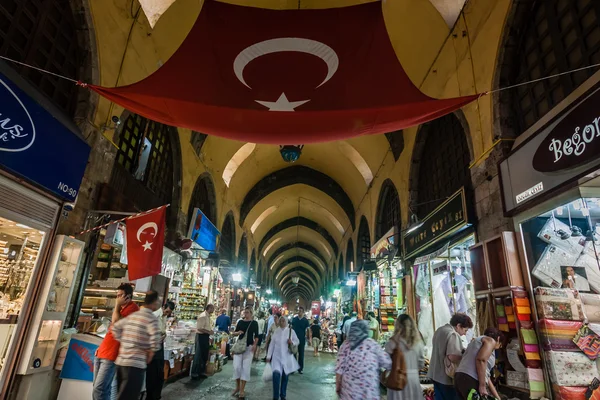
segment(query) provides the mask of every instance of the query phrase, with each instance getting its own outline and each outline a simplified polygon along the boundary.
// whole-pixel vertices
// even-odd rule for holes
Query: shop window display
[[[521,224],[521,229],[525,245],[525,251],[530,269],[533,287],[542,286],[547,287],[576,289],[581,292],[600,293],[600,265],[598,259],[598,254],[600,250],[600,198],[582,198],[558,207],[526,221]]]
[[[459,243],[454,245],[445,250],[436,252],[429,260],[426,256],[416,260],[413,269],[415,281],[415,295],[418,326],[426,345],[426,356],[430,358],[431,352],[433,335],[436,329],[448,323],[454,313],[467,313],[475,323],[476,319],[475,301],[472,278],[472,270],[468,248],[475,243],[472,235]],[[473,334],[471,329],[465,340],[469,341]]]
[[[44,232],[33,229],[27,226],[4,218],[0,218],[0,356],[3,364],[8,352],[13,335],[30,281],[31,275],[38,258],[38,253],[44,237]]]

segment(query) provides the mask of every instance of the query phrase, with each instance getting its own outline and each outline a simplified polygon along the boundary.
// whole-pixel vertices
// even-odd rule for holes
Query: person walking
[[[197,328],[195,342],[195,352],[191,372],[191,378],[195,380],[198,379],[206,379],[206,367],[209,359],[210,337],[214,332],[213,329],[213,324],[211,320],[211,316],[214,310],[214,306],[212,304],[208,304],[205,309],[205,311],[201,313],[197,320]]]
[[[95,354],[92,400],[110,400],[112,396],[113,383],[115,379],[117,368],[115,364],[118,354],[120,345],[113,335],[111,326]],[[133,286],[129,284],[121,284],[117,289],[117,293],[116,304],[112,314],[112,324],[113,324],[139,310],[138,305],[133,302]]]
[[[246,351],[241,354],[234,354],[234,378],[236,381],[236,388],[232,394],[232,396],[238,395],[239,399],[245,399],[245,388],[246,384],[250,379],[251,366],[258,341],[258,323],[253,320],[252,308],[246,307],[243,313],[244,318],[237,323],[233,336],[238,336],[238,340],[246,340]]]
[[[319,320],[315,319],[310,327],[310,336],[309,338],[314,350],[314,357],[318,357],[319,355],[319,347],[321,340],[322,335],[321,326],[318,321]]]
[[[352,312],[350,318],[343,323],[342,330],[343,336],[343,340],[346,340],[349,334],[349,329],[350,331],[351,324],[357,320],[357,312]]]
[[[299,340],[295,332],[289,327],[286,318],[278,318],[278,326],[275,330],[272,337],[267,356],[267,362],[271,363],[271,367],[273,372],[273,400],[286,400],[286,394],[289,375],[295,372],[299,369],[299,365],[293,355],[289,350],[289,346],[294,345],[299,345]]]
[[[228,312],[224,309],[221,310],[221,315],[218,316],[216,320],[216,325],[215,325],[218,329],[219,332],[229,333],[229,329],[231,325],[231,319],[226,313]]]
[[[275,318],[276,316],[274,312],[272,307],[270,307],[268,311],[269,312],[269,316],[267,320],[266,329],[266,336],[267,338],[270,332],[271,332],[271,328],[274,324],[277,325],[275,322],[276,320]],[[269,342],[267,341],[266,340],[265,351],[265,356],[262,361],[266,361],[266,354],[268,351]]]
[[[406,385],[403,390],[399,391],[387,389],[387,400],[410,400],[422,398],[422,391],[419,376],[419,370],[424,367],[425,362],[424,353],[424,345],[414,320],[408,314],[402,314],[396,319],[394,327],[394,334],[387,343],[385,347],[385,351],[392,356],[395,349],[399,349],[403,354],[406,364],[407,380]]]
[[[299,307],[298,315],[293,318],[292,323],[292,328],[295,332],[299,340],[297,359],[300,367],[298,372],[303,375],[304,361],[304,354],[306,342],[307,331],[310,325],[308,320],[305,315],[304,307]]]
[[[339,351],[335,370],[336,376],[336,392],[341,400],[380,400],[379,373],[381,368],[388,369],[392,368],[392,360],[376,341],[368,338],[369,327],[367,322],[363,320],[357,320],[351,324],[347,338]]]
[[[146,294],[142,308],[138,311],[116,322],[113,326],[112,331],[115,338],[120,342],[119,353],[115,363],[117,367],[117,375],[118,391],[117,400],[139,399],[143,385],[147,366],[154,357],[154,353],[161,349],[161,333],[158,320],[154,313],[160,306],[158,293],[152,289]]]
[[[277,314],[273,315],[274,319],[273,318],[274,322],[268,330],[267,332],[265,342],[266,340],[266,353],[268,353],[268,349],[270,345],[272,336],[279,325],[279,319],[282,318],[281,314],[277,313]],[[264,362],[267,359],[266,354],[265,355]]]
[[[258,324],[258,330],[259,332],[258,337],[258,341],[256,349],[254,356],[254,360],[257,362],[261,351],[261,347],[265,337],[266,323],[264,312],[261,311],[258,316],[257,322]]]
[[[339,350],[343,344],[344,340],[344,331],[345,325],[350,318],[350,316],[346,315],[345,315],[339,326],[340,332],[339,338],[338,349]]]
[[[490,327],[485,330],[484,335],[473,339],[469,344],[456,371],[454,379],[454,384],[460,399],[467,400],[470,393],[473,389],[477,391],[482,395],[488,395],[488,392],[497,399],[501,399],[499,395],[490,379],[490,372],[495,364],[495,350],[501,348],[503,335],[497,328]]]
[[[175,302],[168,300],[161,309],[160,308],[154,313],[158,320],[161,337],[160,349],[155,353],[153,359],[148,365],[146,372],[146,400],[160,400],[164,382],[164,340],[166,339],[167,327],[167,320],[172,314],[175,308]]]

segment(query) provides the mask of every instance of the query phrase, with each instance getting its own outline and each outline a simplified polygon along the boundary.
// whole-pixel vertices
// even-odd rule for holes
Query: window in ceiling
[[[522,27],[518,26],[514,29],[522,29],[518,49],[511,66],[512,70],[509,84],[524,82],[600,63],[600,2],[593,0],[556,0],[554,1],[537,1],[524,19]],[[513,95],[512,103],[517,118],[519,134],[525,131],[598,70],[592,68],[519,87],[511,91]]]
[[[344,156],[352,163],[362,176],[367,186],[370,184],[373,179],[373,174],[370,168],[360,153],[351,145],[345,141],[339,141],[338,143],[339,149]]]
[[[358,237],[358,263],[356,270],[358,272],[370,258],[371,242],[370,237],[370,233],[367,220],[364,216],[362,216],[359,228]]]
[[[188,219],[192,217],[194,208],[199,208],[208,219],[214,224],[216,223],[216,198],[215,189],[212,181],[208,175],[204,175],[198,179],[194,188],[190,201],[188,209]]]
[[[390,146],[390,148],[394,157],[395,161],[399,161],[398,160],[401,154],[404,149],[404,141],[403,130],[391,132],[385,134]]]
[[[171,202],[173,189],[173,158],[170,135],[177,135],[177,130],[172,127],[152,121],[135,114],[130,114],[125,121],[119,137],[118,150],[115,160],[139,181],[143,182],[145,186],[166,204]]]
[[[230,211],[226,217],[221,230],[221,235],[219,247],[219,251],[221,259],[226,260],[233,266],[235,265],[235,258],[234,254],[235,242],[235,224],[233,215]]]
[[[254,150],[257,144],[251,143],[247,143],[240,148],[229,161],[225,168],[222,176],[225,183],[228,188],[234,175],[243,162],[247,159]]]
[[[191,136],[190,143],[194,149],[195,153],[199,158],[204,144],[208,136],[205,134],[199,132],[193,131],[192,130]]]
[[[344,280],[344,262],[343,257],[341,254],[340,257],[338,265],[338,279],[340,280]]]
[[[265,249],[263,252],[263,256],[266,257],[266,256],[272,247],[277,243],[283,239],[281,237],[277,237],[279,238],[274,239]]]
[[[353,244],[351,238],[348,242],[346,253],[346,256],[345,260],[346,264],[344,272],[344,278],[345,280],[347,276],[347,272],[351,272],[355,270],[356,268],[354,261],[354,249]]]
[[[247,239],[245,234],[243,234],[241,240],[238,252],[238,257],[237,262],[240,267],[246,269],[248,268],[248,252]]]
[[[268,208],[256,219],[256,220],[252,226],[250,231],[254,234],[256,230],[263,221],[270,215],[278,209],[278,206],[272,206]]]
[[[397,227],[397,233],[399,234],[401,230],[401,225],[400,204],[397,190],[391,180],[387,179],[383,184],[380,193],[376,221],[376,240],[380,239],[393,227]]]
[[[452,113],[421,126],[417,140],[422,142],[422,152],[418,160],[418,178],[415,214],[422,220],[448,197],[464,186],[470,186],[470,172],[469,168],[470,154],[464,130],[458,118]]]
[[[0,5],[0,55],[43,69],[75,79],[79,78],[79,69],[82,62],[82,50],[78,47],[76,23],[69,1],[51,0],[1,0]],[[78,93],[78,87],[71,82],[36,70],[15,64],[8,63],[42,93],[69,116],[73,116],[76,108]]]
[[[455,24],[463,8],[466,3],[466,0],[429,0],[438,11],[446,23],[449,28],[452,28]]]

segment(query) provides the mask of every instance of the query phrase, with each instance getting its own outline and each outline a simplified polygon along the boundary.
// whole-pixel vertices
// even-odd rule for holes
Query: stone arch
[[[467,127],[466,120],[461,112],[455,112],[422,125],[419,129],[413,151],[409,183],[410,212],[421,220],[431,212],[449,196],[465,185],[468,191],[471,187],[471,178],[469,166],[473,154]]]
[[[209,173],[205,172],[198,177],[192,193],[188,208],[188,219],[191,218],[194,208],[199,208],[210,221],[216,224],[217,212],[217,206],[215,186]]]
[[[243,268],[244,270],[248,270],[249,268],[248,257],[248,247],[247,238],[245,233],[243,233],[241,239],[239,246],[237,260],[237,264]]]
[[[340,255],[338,264],[337,275],[339,280],[343,280],[344,278],[344,259],[343,255]]]
[[[314,231],[323,237],[331,246],[335,254],[338,250],[337,243],[327,229],[310,219],[303,217],[295,217],[281,222],[274,226],[265,234],[260,243],[259,248],[259,253],[261,253],[264,247],[268,242],[272,238],[282,231],[291,227],[299,225],[306,227]]]
[[[401,232],[401,213],[399,197],[395,186],[390,179],[386,179],[381,188],[378,203],[375,228],[375,239],[376,241],[382,238],[392,227],[396,227],[399,236]]]
[[[529,2],[517,1],[512,3],[503,31],[494,81],[494,87],[502,87],[533,80],[538,78],[572,70],[600,62],[600,4],[594,0],[570,1],[565,0],[550,2],[538,0]],[[588,69],[504,91],[494,93],[495,132],[504,137],[516,137],[525,131],[571,93],[594,73],[597,69]]]
[[[235,252],[236,238],[235,227],[235,223],[233,214],[230,210],[224,220],[221,230],[221,237],[219,247],[219,252],[221,260],[227,260],[232,267],[236,264]]]
[[[337,202],[346,214],[354,227],[355,212],[353,203],[347,194],[337,182],[327,175],[308,167],[299,165],[285,168],[274,172],[261,179],[246,195],[240,208],[240,219],[239,223],[241,227],[252,208],[264,198],[278,189],[297,184],[304,184],[316,188],[329,196]]]
[[[289,243],[278,248],[271,256],[268,261],[268,264],[271,265],[277,258],[279,256],[285,252],[297,248],[302,249],[307,251],[316,257],[322,263],[324,270],[319,273],[324,273],[326,269],[328,264],[325,259],[322,255],[316,248],[309,244],[304,242],[295,242],[293,243]]]

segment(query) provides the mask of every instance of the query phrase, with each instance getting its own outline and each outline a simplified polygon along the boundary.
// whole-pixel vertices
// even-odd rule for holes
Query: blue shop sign
[[[63,379],[71,379],[93,382],[93,377],[95,354],[99,346],[95,344],[72,338],[70,341],[65,360],[61,371],[60,378]]]
[[[3,74],[0,72],[0,165],[13,172],[47,189],[67,201],[75,201],[90,153],[90,148],[84,140],[78,136]]]
[[[209,251],[216,251],[220,234],[220,233],[214,225],[202,212],[199,208],[195,208],[189,229],[188,236],[191,240],[195,242],[203,249]]]

